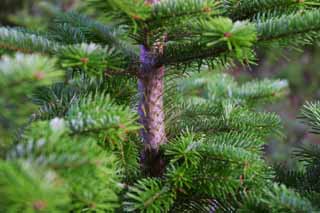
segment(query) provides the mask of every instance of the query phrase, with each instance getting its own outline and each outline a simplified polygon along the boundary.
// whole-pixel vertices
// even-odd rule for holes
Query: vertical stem
[[[138,108],[138,112],[140,117],[140,122],[143,126],[143,129],[141,129],[141,136],[143,140],[144,144],[144,151],[142,161],[145,170],[148,175],[157,176],[161,175],[164,166],[164,162],[161,158],[159,151],[160,145],[166,142],[165,126],[164,119],[163,99],[164,83],[164,74],[165,70],[164,67],[156,68],[147,67],[149,63],[148,50],[142,45],[140,55],[141,67],[140,71],[141,75],[138,82],[138,87],[140,96],[140,100]]]
[[[163,91],[164,89],[163,84],[164,68],[162,67],[151,71],[150,75],[147,76],[139,80],[138,84],[140,96],[139,112],[140,118],[140,122],[145,127],[141,130],[141,134],[144,142],[147,147],[154,150],[158,150],[160,145],[166,142],[165,127],[164,121],[163,98]]]
[[[144,152],[142,155],[142,164],[147,175],[155,176],[159,176],[163,173],[164,167],[164,161],[161,157],[159,150],[160,145],[166,142],[165,126],[164,121],[163,96],[164,86],[164,74],[165,70],[164,67],[156,68],[152,68],[148,67],[150,60],[148,56],[148,50],[146,46],[142,45],[140,55],[140,61],[142,65],[140,70],[141,76],[138,83],[138,87],[140,95],[140,101],[138,111],[140,117],[140,121],[144,128],[141,131],[141,136],[144,142]],[[155,4],[161,0],[145,0],[145,3],[150,4]]]

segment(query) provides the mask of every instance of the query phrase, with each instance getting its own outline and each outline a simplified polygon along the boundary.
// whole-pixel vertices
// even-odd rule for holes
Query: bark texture
[[[141,136],[143,140],[145,149],[143,155],[142,153],[142,158],[144,169],[148,175],[157,176],[161,175],[162,171],[164,167],[164,162],[161,158],[161,154],[159,152],[159,146],[165,143],[167,139],[166,138],[164,116],[163,100],[164,82],[164,77],[165,71],[164,67],[156,68],[150,67],[151,61],[152,60],[149,56],[149,51],[142,45],[140,58],[141,64],[140,77],[138,81],[138,87],[140,96],[140,100],[138,108],[138,112],[140,117],[140,123],[144,126],[141,130]]]
[[[164,120],[163,97],[163,93],[164,87],[163,83],[164,71],[164,67],[152,70],[145,76],[139,80],[138,84],[140,96],[139,112],[140,118],[140,122],[144,127],[141,131],[142,136],[145,144],[151,149],[158,150],[160,145],[166,142],[165,127]]]
[[[140,100],[138,108],[138,112],[140,117],[140,122],[143,126],[140,133],[144,143],[144,150],[142,154],[142,165],[144,170],[147,175],[156,176],[160,176],[162,175],[165,163],[159,150],[160,145],[166,143],[167,139],[166,139],[163,102],[164,82],[165,67],[156,67],[150,66],[152,64],[151,49],[145,45],[141,45],[140,56],[141,68],[138,83],[138,88],[140,96]],[[158,2],[161,0],[146,0],[146,4],[153,4]]]

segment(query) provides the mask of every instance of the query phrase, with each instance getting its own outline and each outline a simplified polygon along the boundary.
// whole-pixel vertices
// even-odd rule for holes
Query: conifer
[[[297,192],[283,185],[273,182],[276,178],[275,171],[263,158],[263,148],[270,136],[283,137],[281,121],[276,114],[258,111],[261,106],[277,100],[287,93],[287,82],[282,80],[256,81],[240,84],[221,71],[237,63],[247,66],[255,62],[255,49],[276,45],[286,48],[296,48],[313,42],[319,37],[320,25],[320,1],[315,0],[142,0],[88,0],[88,6],[104,16],[102,22],[75,12],[62,12],[52,7],[46,8],[54,18],[47,32],[34,32],[29,29],[0,27],[0,49],[11,52],[21,52],[13,57],[3,56],[0,63],[0,103],[1,120],[16,124],[0,129],[6,135],[0,164],[0,207],[6,212],[245,212],[318,212],[318,207]]]

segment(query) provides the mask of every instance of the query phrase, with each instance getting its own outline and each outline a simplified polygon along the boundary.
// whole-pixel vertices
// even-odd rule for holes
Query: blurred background
[[[250,69],[244,69],[241,67],[237,67],[228,72],[237,77],[241,81],[267,78],[286,79],[289,83],[290,90],[288,95],[276,104],[267,107],[267,110],[274,112],[281,116],[284,126],[284,132],[285,136],[283,140],[271,139],[269,148],[268,149],[270,155],[277,160],[285,160],[290,152],[292,147],[301,143],[305,142],[320,143],[320,137],[309,133],[307,128],[299,118],[302,105],[308,101],[315,101],[320,99],[320,52],[319,43],[306,47],[300,50],[294,51],[279,49],[271,49],[258,52],[258,57],[257,66],[254,66]]]
[[[227,71],[229,73],[234,76],[240,81],[268,78],[278,78],[288,80],[290,87],[290,93],[281,101],[274,105],[267,107],[267,110],[275,112],[281,116],[285,127],[285,137],[282,139],[270,139],[270,145],[267,150],[271,159],[286,160],[292,146],[307,141],[315,143],[320,143],[320,138],[308,133],[306,128],[298,118],[301,106],[307,101],[316,100],[320,99],[320,49],[318,43],[313,46],[309,46],[300,51],[292,51],[276,49],[261,50],[257,53],[258,57],[257,65],[250,68],[244,68],[239,66]],[[57,7],[64,11],[75,10],[93,14],[94,11],[90,11],[82,5],[81,0],[1,0],[0,15],[0,26],[7,26],[26,27],[32,30],[45,30],[51,27],[49,25],[50,17],[45,12],[41,3],[46,2]],[[0,49],[0,58],[2,53]]]

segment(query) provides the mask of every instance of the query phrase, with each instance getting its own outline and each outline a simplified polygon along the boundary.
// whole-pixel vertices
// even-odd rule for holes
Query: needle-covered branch
[[[312,34],[314,32],[320,32],[320,10],[312,10],[310,11],[305,11],[299,12],[289,15],[284,15],[278,18],[273,18],[266,20],[256,22],[256,26],[258,34],[258,40],[263,42],[264,41],[276,41],[282,39],[290,39],[290,37],[294,37],[295,39],[308,40],[308,33]]]
[[[250,59],[252,46],[267,42],[279,42],[283,46],[289,43],[296,46],[301,46],[310,43],[319,38],[318,33],[320,30],[320,14],[319,10],[311,10],[288,15],[284,15],[278,18],[272,18],[265,20],[256,20],[256,22],[238,22],[232,23],[228,18],[214,18],[204,21],[196,22],[195,26],[189,24],[189,34],[186,34],[182,39],[166,43],[166,51],[160,60],[159,64],[171,64],[188,63],[203,59],[212,59],[226,55],[232,56],[239,60]]]
[[[239,19],[250,19],[257,15],[270,12],[286,12],[290,11],[291,12],[297,9],[301,8],[301,6],[309,5],[310,1],[288,0],[227,0],[225,4],[224,5],[226,12],[226,14],[236,20]]]
[[[6,49],[23,52],[28,53],[36,52],[45,53],[51,53],[55,52],[62,47],[60,43],[56,42],[53,40],[51,40],[46,36],[38,34],[30,33],[25,30],[21,29],[15,29],[4,27],[0,27],[0,48],[2,49]]]
[[[54,23],[51,28],[52,32],[53,38],[63,43],[75,44],[80,43],[95,43],[99,44],[103,46],[108,45],[108,46],[116,48],[125,55],[130,58],[138,58],[137,48],[130,44],[126,39],[126,31],[123,29],[119,29],[114,26],[109,25],[105,25],[92,19],[89,17],[73,12],[64,13],[56,10],[52,11],[54,18]]]

